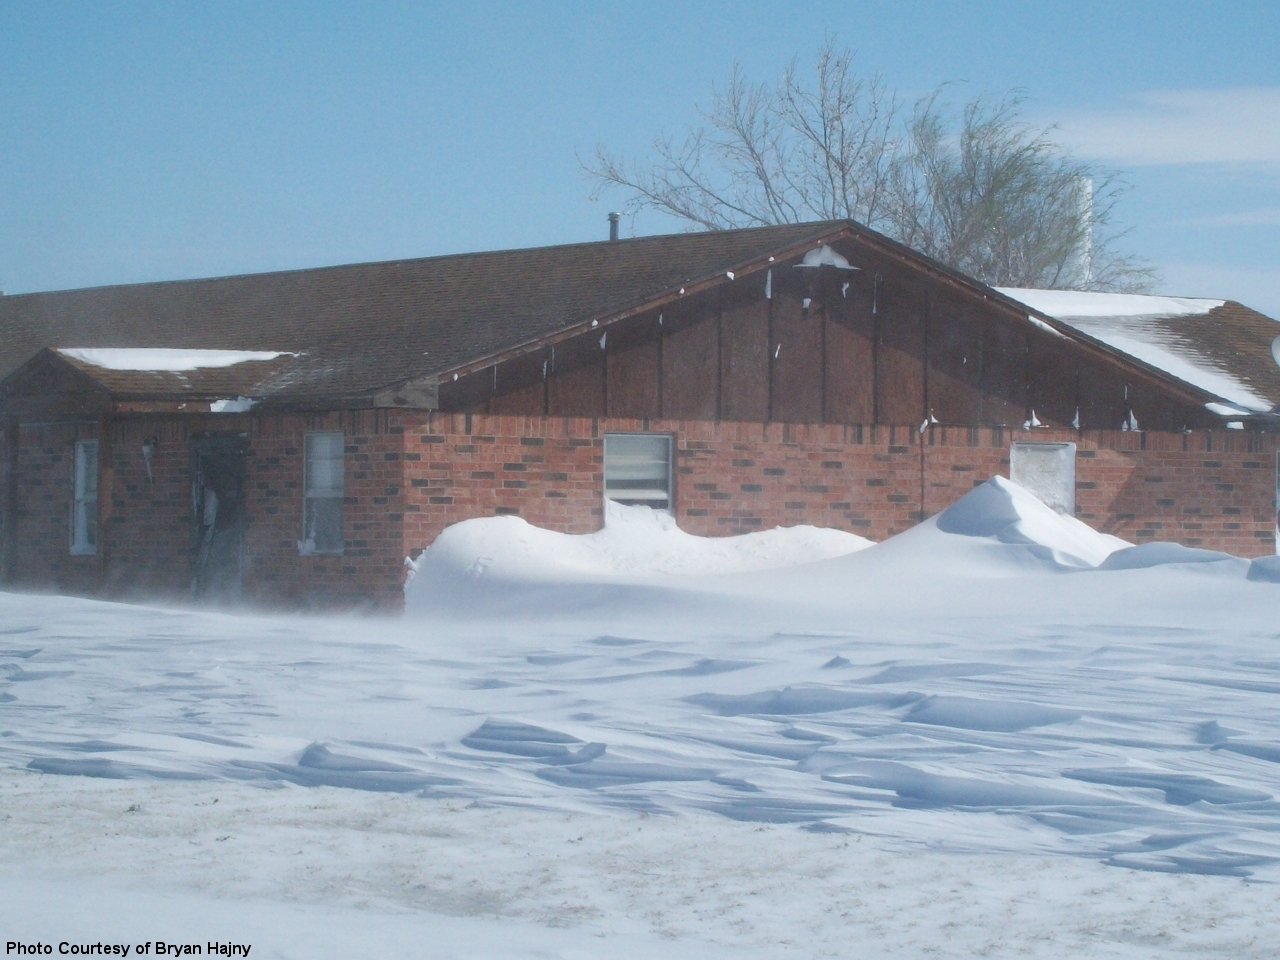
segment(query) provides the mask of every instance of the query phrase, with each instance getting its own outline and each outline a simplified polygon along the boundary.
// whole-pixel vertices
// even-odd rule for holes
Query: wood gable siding
[[[795,269],[794,261],[776,264],[677,301],[486,366],[440,385],[441,412],[809,424],[893,424],[933,422],[959,426],[1020,426],[1033,416],[1044,426],[1070,427],[1078,415],[1080,428],[1119,429],[1132,412],[1142,429],[1173,430],[1217,425],[1199,401],[1142,370],[1032,324],[1024,314],[928,275],[915,265],[848,240],[840,248],[859,271]]]

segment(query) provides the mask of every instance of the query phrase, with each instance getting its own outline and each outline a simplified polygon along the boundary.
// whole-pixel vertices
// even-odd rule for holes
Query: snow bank
[[[1131,546],[1124,540],[1098,532],[1073,517],[1059,514],[1014,482],[997,475],[933,517],[881,545],[867,558],[970,576],[1028,567],[1075,570],[1095,568],[1116,551]]]
[[[205,368],[223,368],[246,362],[270,361],[282,356],[297,356],[276,351],[243,351],[202,349],[141,348],[72,348],[58,350],[61,355],[101,368],[122,371],[160,371],[179,372]]]
[[[862,537],[831,529],[801,525],[724,538],[698,537],[680,530],[672,516],[645,508],[609,504],[605,528],[593,534],[569,535],[538,528],[515,516],[468,520],[446,528],[412,567],[405,593],[409,614],[468,609],[481,616],[565,614],[571,607],[605,609],[612,603],[638,608],[661,603],[672,613],[680,602],[705,603],[705,592],[739,597],[744,604],[784,602],[830,605],[853,593],[866,597],[893,595],[900,581],[927,576],[935,583],[1031,572],[1090,571],[1130,544],[1053,510],[1021,486],[996,476],[929,520],[878,545]],[[1182,554],[1168,562],[1188,562]]]
[[[1219,564],[1224,563],[1233,568],[1242,568],[1248,566],[1248,561],[1223,552],[1186,547],[1173,542],[1151,542],[1118,550],[1106,559],[1099,567],[1103,570],[1149,569],[1153,567],[1176,564]]]
[[[821,837],[834,858],[831,868],[797,870],[784,886],[838,905],[858,901],[848,878],[883,875],[882,863],[847,859],[858,843],[888,845],[888,864],[918,864],[921,853],[995,857],[973,889],[1006,879],[1011,856],[1046,857],[1043,886],[1054,889],[1066,865],[1086,858],[1139,870],[1280,880],[1277,607],[1280,561],[1245,561],[1164,545],[1129,548],[1045,507],[1018,486],[997,477],[915,529],[870,548],[856,538],[797,528],[711,542],[679,532],[666,516],[615,510],[605,530],[588,536],[555,535],[505,517],[454,526],[421,560],[404,620],[220,615],[0,592],[0,768],[0,804],[8,815],[21,788],[32,796],[0,832],[0,858],[29,874],[59,848],[83,866],[148,877],[159,851],[181,849],[193,884],[250,862],[281,867],[272,888],[319,902],[372,878],[353,898],[422,908],[421,868],[439,868],[442,891],[474,890],[487,917],[496,904],[567,901],[552,874],[604,893],[600,915],[615,920],[616,879],[648,875],[652,820],[686,831],[652,888],[677,890],[689,928],[708,922],[708,889],[755,910],[775,897],[744,894],[723,856],[742,853],[740,875],[774,877],[789,862],[785,838]],[[511,856],[538,866],[526,880],[494,881],[500,823],[520,825]],[[293,786],[253,793],[281,806],[269,823],[232,807],[229,781]],[[477,831],[460,838],[402,817],[396,795]],[[618,854],[593,848],[588,814],[626,817]],[[298,811],[332,811],[351,831],[299,833]],[[114,852],[165,825],[168,832],[136,861],[117,861]],[[959,869],[903,884],[899,892],[952,888]],[[789,941],[810,928],[785,910],[776,922]],[[74,788],[95,812],[89,820],[59,800]],[[715,862],[711,873],[690,878],[687,865],[702,850]],[[387,855],[367,872],[345,856]],[[314,875],[298,850],[334,872]],[[1208,913],[1236,914],[1232,898]],[[734,835],[720,820],[751,825]]]
[[[627,506],[609,502],[606,506],[606,525],[598,532],[581,535],[565,534],[536,527],[517,517],[491,517],[464,521],[446,528],[417,562],[405,596],[410,605],[427,582],[438,578],[505,583],[518,582],[627,582],[659,578],[742,573],[804,564],[849,554],[873,546],[866,538],[832,529],[809,526],[782,527],[731,537],[699,537],[681,530],[669,514],[641,506]]]

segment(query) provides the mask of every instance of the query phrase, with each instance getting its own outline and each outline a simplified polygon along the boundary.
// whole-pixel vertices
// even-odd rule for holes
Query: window
[[[75,443],[73,484],[74,492],[72,516],[70,553],[74,555],[91,555],[96,553],[98,497],[97,486],[98,462],[98,442],[93,439]]]
[[[606,434],[604,441],[604,474],[606,499],[627,505],[644,505],[660,510],[671,511],[671,436],[663,434]]]
[[[301,555],[324,554],[340,554],[343,548],[344,436],[343,432],[316,432],[305,435],[304,495],[305,495],[303,540],[298,543]]]
[[[1075,463],[1076,447],[1074,443],[1034,443],[1012,442],[1010,452],[1010,479],[1024,488],[1059,513],[1074,517],[1075,509]]]

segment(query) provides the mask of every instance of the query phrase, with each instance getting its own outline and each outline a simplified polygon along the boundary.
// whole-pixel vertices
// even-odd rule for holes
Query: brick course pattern
[[[401,602],[403,573],[402,441],[383,412],[359,411],[312,415],[121,418],[108,426],[93,424],[22,426],[18,437],[12,536],[4,540],[16,556],[5,566],[14,585],[86,594],[181,598],[190,595],[194,546],[192,523],[191,440],[200,433],[245,434],[249,440],[245,488],[244,595],[253,603],[294,607],[335,606],[397,607]],[[301,556],[297,542],[303,537],[303,440],[310,430],[342,430],[346,435],[344,498],[344,548],[341,556]],[[77,439],[99,439],[100,520],[98,549],[95,556],[70,556],[69,547],[73,446]],[[149,479],[141,446],[152,438],[156,440]],[[3,495],[8,496],[7,470]]]
[[[881,541],[934,514],[994,474],[1007,475],[1011,441],[1077,443],[1077,516],[1096,528],[1136,542],[1170,540],[1250,557],[1274,552],[1277,435],[1222,431],[1179,433],[1037,430],[970,427],[855,426],[435,414],[405,417],[405,544],[413,553],[427,546],[446,525],[471,517],[514,513],[537,525],[577,534],[599,528],[603,482],[603,437],[606,432],[665,431],[675,436],[675,503],[679,526],[698,535],[723,535],[801,523],[841,528]]]
[[[402,533],[403,502],[402,445],[400,433],[392,432],[391,418],[383,412],[360,411],[309,416],[250,417],[246,491],[246,595],[262,604],[282,603],[291,606],[398,606],[402,598],[404,548]],[[344,548],[341,555],[300,556],[298,544],[303,535],[303,444],[307,431],[340,430],[345,434],[344,504],[343,509]]]
[[[17,475],[12,487],[12,510],[20,531],[35,531],[36,535],[23,538],[23,550],[6,565],[26,581],[34,583],[57,583],[71,592],[90,592],[100,575],[96,556],[70,556],[71,507],[73,492],[74,443],[78,440],[94,439],[96,435],[91,424],[51,424],[24,428],[20,431],[16,450],[5,449],[5,461],[13,463]],[[7,479],[5,496],[11,496]]]
[[[204,431],[247,435],[245,596],[262,605],[398,607],[402,599],[403,558],[421,552],[449,524],[475,517],[511,514],[543,527],[570,533],[588,533],[601,526],[604,433],[650,431],[674,435],[675,512],[680,526],[691,533],[714,536],[803,523],[841,528],[879,541],[930,517],[994,474],[1008,475],[1010,441],[1069,441],[1077,444],[1077,515],[1091,526],[1135,542],[1166,540],[1252,557],[1275,552],[1277,436],[1228,430],[1175,433],[946,427],[814,425],[351,411],[322,414],[122,418],[107,426],[84,423],[21,427],[16,449],[4,447],[0,491],[17,527],[6,538],[10,583],[90,594],[184,596],[190,592],[192,542],[190,439]],[[301,556],[303,440],[309,430],[342,430],[345,435],[344,548],[342,556]],[[68,549],[73,443],[97,437],[106,489],[97,556],[71,557]],[[140,447],[150,437],[157,441],[149,480]]]

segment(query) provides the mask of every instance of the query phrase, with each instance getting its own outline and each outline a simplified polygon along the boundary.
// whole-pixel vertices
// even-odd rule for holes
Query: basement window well
[[[303,539],[299,543],[299,552],[304,556],[319,554],[341,554],[343,549],[344,443],[344,435],[341,431],[329,432],[310,432],[305,435],[305,507]]]
[[[73,484],[74,496],[72,514],[70,551],[71,555],[92,555],[96,553],[97,518],[98,443],[95,439],[75,443]]]
[[[672,509],[671,482],[672,437],[665,434],[618,434],[605,434],[604,443],[604,470],[605,498],[623,505],[641,505],[668,512]]]

